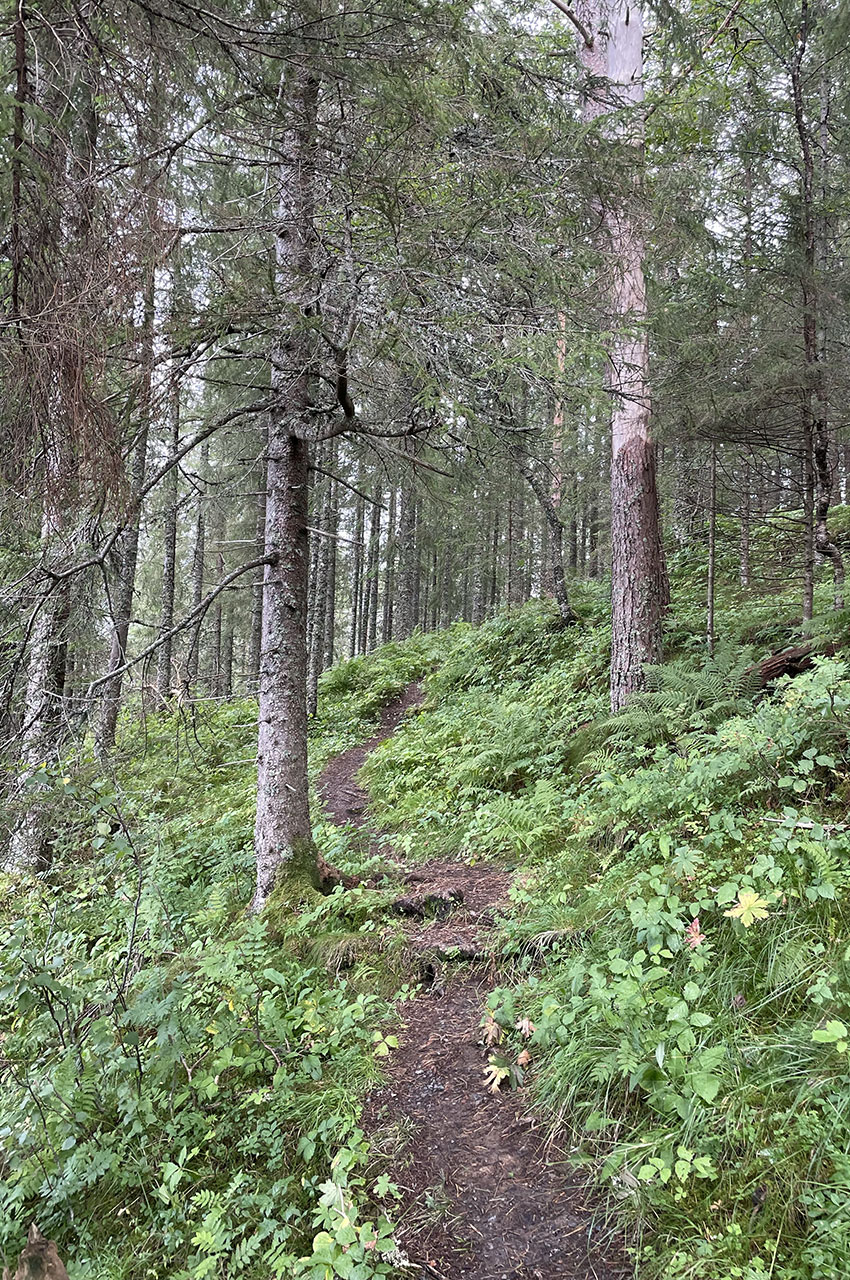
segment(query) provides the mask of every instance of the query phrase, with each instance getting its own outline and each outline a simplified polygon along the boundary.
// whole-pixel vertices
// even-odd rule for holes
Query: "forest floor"
[[[398,1048],[388,1059],[386,1080],[367,1099],[363,1124],[376,1151],[388,1153],[401,1198],[396,1214],[399,1244],[412,1266],[404,1271],[415,1280],[616,1280],[633,1274],[620,1244],[610,1236],[581,1175],[550,1142],[535,1117],[523,1108],[520,1092],[490,1091],[487,1084],[488,1051],[481,1026],[488,993],[498,982],[498,954],[493,940],[499,906],[506,906],[512,873],[497,865],[435,859],[399,869],[404,889],[394,906],[405,923],[409,947],[423,980],[423,993],[403,1006]],[[337,823],[359,826],[377,851],[387,853],[379,834],[370,830],[366,817],[368,798],[356,777],[368,754],[393,733],[421,699],[420,687],[414,683],[384,713],[378,733],[369,741],[336,757],[323,772],[320,788],[327,811]]]

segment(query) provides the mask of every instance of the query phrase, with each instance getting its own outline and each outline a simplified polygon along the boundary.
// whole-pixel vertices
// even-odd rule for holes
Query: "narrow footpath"
[[[567,1166],[534,1117],[524,1110],[522,1091],[490,1093],[484,1080],[489,1051],[483,1043],[481,1022],[488,993],[498,984],[498,956],[493,947],[495,915],[506,902],[512,876],[502,868],[439,859],[400,872],[405,887],[396,904],[423,978],[423,994],[404,1007],[399,1049],[388,1059],[386,1080],[367,1100],[363,1124],[377,1152],[392,1153],[391,1175],[403,1194],[395,1214],[400,1246],[411,1265],[403,1273],[420,1280],[620,1280],[633,1273],[617,1241],[612,1240],[579,1173]],[[320,783],[326,809],[336,823],[361,826],[379,849],[380,837],[366,826],[367,796],[355,779],[368,754],[395,731],[405,715],[414,713],[422,693],[415,683],[385,709],[379,731],[370,741],[339,756],[327,766]]]

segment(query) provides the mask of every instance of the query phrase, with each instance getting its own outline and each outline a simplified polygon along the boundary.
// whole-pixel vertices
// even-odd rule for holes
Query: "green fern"
[[[646,689],[635,695],[625,710],[593,727],[591,733],[598,754],[604,746],[604,757],[616,756],[626,750],[632,755],[641,749],[682,740],[688,735],[712,730],[725,720],[748,711],[760,689],[760,682],[747,654],[731,647],[719,650],[696,670],[684,657],[646,670]],[[603,763],[597,753],[595,763]],[[581,758],[587,761],[589,751]]]

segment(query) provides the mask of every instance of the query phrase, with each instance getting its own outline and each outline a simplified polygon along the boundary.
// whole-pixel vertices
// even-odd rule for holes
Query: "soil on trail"
[[[633,1274],[619,1245],[598,1220],[582,1176],[568,1168],[522,1108],[522,1093],[490,1092],[484,1079],[489,1051],[481,1043],[481,1021],[488,993],[497,982],[492,944],[494,920],[506,900],[512,877],[506,869],[439,859],[399,872],[406,888],[394,905],[404,920],[411,952],[418,958],[429,989],[404,1008],[399,1049],[389,1058],[387,1081],[367,1098],[363,1124],[376,1149],[393,1155],[390,1173],[403,1195],[395,1214],[399,1243],[410,1264],[403,1273],[417,1280],[618,1280]],[[327,767],[320,784],[326,807],[336,822],[365,826],[366,794],[354,780],[368,753],[394,731],[421,697],[418,684],[384,712],[379,731],[370,742],[344,753]],[[475,961],[453,976],[451,960]]]
[[[319,779],[319,789],[326,810],[337,825],[352,824],[359,827],[364,826],[364,813],[368,797],[364,789],[357,784],[356,775],[371,752],[393,734],[408,711],[420,703],[422,694],[420,682],[414,682],[397,698],[384,707],[377,733],[368,741],[340,754],[328,763]]]

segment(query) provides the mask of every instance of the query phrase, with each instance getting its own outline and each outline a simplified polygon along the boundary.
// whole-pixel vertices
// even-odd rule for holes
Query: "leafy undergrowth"
[[[649,689],[615,719],[607,711],[608,624],[602,586],[576,591],[579,624],[564,631],[550,606],[536,602],[486,623],[387,647],[325,675],[311,743],[311,771],[372,733],[381,706],[427,670],[425,710],[376,751],[364,768],[375,816],[410,858],[497,858],[517,868],[512,906],[502,925],[503,974],[485,1022],[505,1087],[521,1086],[608,1195],[613,1214],[627,1226],[641,1277],[821,1280],[843,1274],[850,1245],[850,833],[845,824],[850,782],[850,668],[836,656],[763,694],[749,668],[772,647],[799,638],[793,593],[749,595],[734,586],[730,561],[718,611],[723,626],[714,658],[705,659],[699,557],[688,551],[676,563],[666,665],[649,673]],[[61,1243],[72,1276],[111,1280],[296,1277],[365,1279],[394,1273],[391,1181],[374,1173],[359,1123],[360,1100],[392,1046],[394,1006],[410,980],[386,930],[387,893],[363,887],[251,919],[243,911],[251,893],[256,707],[245,702],[127,723],[118,773],[107,780],[84,754],[41,785],[56,829],[54,870],[48,882],[1,886],[0,1251],[13,1258],[33,1217]],[[320,851],[344,871],[380,872],[351,832],[317,822]],[[829,584],[819,584],[815,635],[841,642],[845,618],[828,614]]]
[[[427,680],[428,709],[377,750],[365,767],[376,815],[412,853],[505,858],[518,867],[512,912],[503,927],[504,984],[491,995],[488,1028],[508,1066],[519,1057],[525,1072],[505,1072],[506,1082],[520,1080],[572,1151],[609,1192],[609,1207],[627,1227],[641,1277],[825,1280],[845,1273],[850,1247],[850,830],[845,823],[850,784],[850,665],[836,658],[821,658],[813,669],[762,694],[748,667],[766,648],[751,639],[765,624],[767,605],[732,593],[716,658],[698,659],[700,612],[673,614],[669,636],[678,651],[668,664],[650,673],[649,690],[614,720],[606,712],[606,638],[602,600],[591,594],[581,601],[582,623],[564,632],[546,606],[534,604],[459,635],[441,668]],[[774,601],[773,629],[782,630]]]
[[[0,1255],[13,1262],[32,1219],[57,1240],[71,1276],[128,1280],[238,1276],[374,1277],[392,1270],[387,1181],[370,1177],[367,1147],[358,1126],[360,1097],[377,1078],[400,980],[370,947],[352,953],[344,976],[323,964],[322,940],[374,932],[382,895],[362,889],[304,903],[301,910],[246,917],[251,892],[256,706],[246,702],[147,719],[143,729],[128,720],[117,775],[106,780],[86,755],[69,762],[65,773],[37,780],[55,829],[54,869],[48,880],[3,884],[0,912]],[[438,659],[446,637],[420,637],[334,669],[324,680],[310,748],[313,777],[331,755],[370,736],[381,708]],[[316,838],[325,857],[356,873],[363,855],[349,835],[319,821]]]

